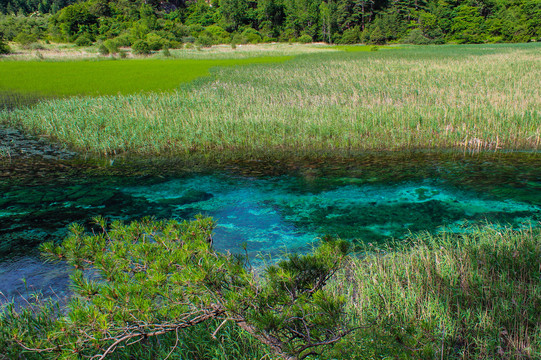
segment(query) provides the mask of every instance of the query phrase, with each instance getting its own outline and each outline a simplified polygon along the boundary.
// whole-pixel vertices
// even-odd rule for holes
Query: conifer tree
[[[146,219],[125,225],[117,221],[108,226],[102,217],[95,220],[100,229],[89,234],[79,225],[70,226],[71,235],[59,246],[49,243],[41,247],[49,260],[62,260],[75,268],[72,278],[75,293],[64,314],[60,313],[46,328],[15,331],[11,341],[28,351],[39,352],[47,358],[78,358],[82,356],[103,359],[117,349],[140,340],[175,332],[214,319],[236,324],[270,347],[278,355],[287,359],[301,359],[319,353],[352,331],[345,326],[344,300],[324,290],[326,283],[347,259],[348,242],[326,238],[310,254],[289,256],[258,275],[251,271],[242,257],[216,252],[212,245],[212,231],[215,225],[212,219],[200,217],[191,222],[157,221]],[[221,325],[212,334],[219,332]]]

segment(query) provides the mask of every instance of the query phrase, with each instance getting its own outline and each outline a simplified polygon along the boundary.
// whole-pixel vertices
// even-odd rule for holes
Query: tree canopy
[[[119,0],[89,0],[78,2],[71,0],[9,0],[0,4],[0,12],[15,17],[47,17],[47,31],[39,31],[39,37],[59,41],[74,41],[79,37],[85,37],[93,41],[118,38],[122,44],[130,45],[138,41],[146,41],[149,36],[158,41],[159,47],[175,47],[187,42],[199,41],[203,45],[235,42],[296,41],[300,38],[333,43],[383,43],[393,41],[404,41],[422,44],[438,43],[523,42],[541,38],[541,0],[501,0],[478,2],[459,0],[446,2],[437,0],[207,0],[169,1]],[[30,20],[14,22],[5,18],[0,18],[0,30],[7,34],[7,40],[13,40],[17,32],[28,32]]]

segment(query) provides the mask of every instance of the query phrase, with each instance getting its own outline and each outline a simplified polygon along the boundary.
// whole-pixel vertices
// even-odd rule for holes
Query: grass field
[[[190,82],[197,78],[209,76],[211,68],[259,63],[284,62],[289,57],[254,57],[245,59],[204,60],[182,59],[146,59],[114,60],[107,59],[96,61],[10,61],[0,62],[0,90],[4,92],[12,92],[22,94],[36,94],[45,97],[62,97],[78,95],[83,96],[96,96],[139,93],[144,92],[167,92],[178,88],[180,84]]]
[[[288,62],[221,68],[209,77],[197,79],[173,92],[93,97],[74,97],[43,102],[34,106],[0,114],[0,122],[22,128],[30,132],[49,136],[78,150],[98,154],[128,153],[133,154],[172,154],[190,151],[233,150],[257,151],[264,149],[299,150],[348,150],[434,148],[501,149],[539,149],[541,142],[541,56],[541,44],[511,45],[437,46],[404,48],[390,51],[360,52],[326,51],[302,55]],[[145,61],[106,61],[108,62],[59,63],[43,64],[58,69],[80,66],[119,70],[123,66],[144,69]],[[99,86],[135,89],[138,82],[120,70],[114,76],[120,84],[102,80]],[[148,64],[165,64],[174,68],[175,61],[149,60]],[[4,62],[0,66],[16,66],[20,63]],[[18,86],[30,90],[32,85],[25,83]],[[174,81],[168,80],[166,87],[174,86]],[[145,69],[149,73],[161,69]],[[203,64],[201,73],[208,71]],[[150,77],[143,81],[156,81]]]

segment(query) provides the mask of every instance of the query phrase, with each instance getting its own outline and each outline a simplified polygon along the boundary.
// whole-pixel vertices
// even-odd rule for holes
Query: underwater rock
[[[157,201],[159,204],[166,205],[174,205],[181,206],[198,202],[206,201],[214,197],[213,195],[204,191],[192,189],[185,191],[184,196],[172,198],[161,199]]]
[[[15,129],[0,127],[0,142],[3,156],[8,159],[21,158],[40,157],[51,160],[69,159],[75,157],[76,153],[60,147],[47,141],[43,138],[37,138],[24,134],[20,131]]]

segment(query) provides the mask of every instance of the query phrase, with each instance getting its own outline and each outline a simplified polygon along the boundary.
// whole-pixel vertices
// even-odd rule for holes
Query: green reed
[[[368,358],[372,356],[407,359],[530,359],[541,358],[541,230],[510,231],[487,227],[475,229],[470,233],[461,235],[445,234],[434,236],[426,234],[412,237],[411,243],[379,248],[367,246],[366,255],[354,260],[333,284],[336,291],[346,296],[355,325],[365,326],[343,343],[341,351],[355,355],[351,359]]]
[[[439,46],[416,47],[370,52],[323,51],[297,56],[294,60],[283,63],[220,68],[210,76],[180,87],[173,93],[105,96],[99,97],[76,97],[43,102],[33,107],[0,113],[0,121],[35,133],[46,134],[79,150],[99,154],[129,153],[134,154],[155,154],[229,150],[254,151],[273,149],[282,150],[379,150],[455,148],[474,150],[521,149],[539,149],[541,142],[541,107],[540,103],[541,61],[539,44],[511,45]]]

